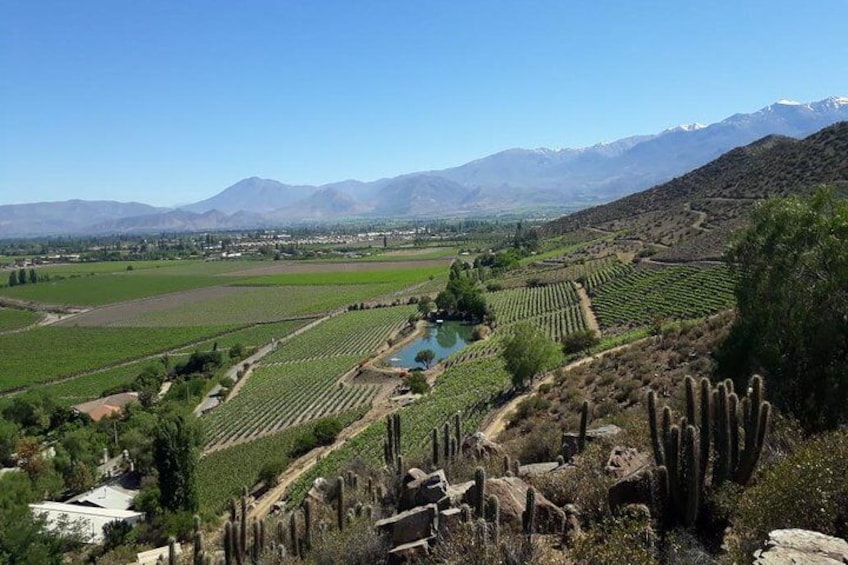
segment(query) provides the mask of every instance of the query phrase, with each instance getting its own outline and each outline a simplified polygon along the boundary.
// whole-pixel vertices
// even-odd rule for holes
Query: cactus
[[[440,453],[439,446],[438,430],[434,427],[431,432],[432,450],[432,466],[437,469],[439,465],[439,457]]]
[[[510,472],[511,472],[511,460],[509,455],[504,455],[503,460],[503,472],[505,475]]]
[[[699,513],[700,495],[700,483],[699,472],[700,468],[699,453],[696,436],[697,432],[694,426],[689,425],[684,432],[683,447],[683,455],[685,488],[681,492],[681,496],[685,496],[685,504],[684,525],[690,527],[694,525]]]
[[[454,416],[454,430],[456,438],[457,444],[459,446],[461,446],[463,438],[462,435],[462,430],[461,413],[457,412]]]
[[[297,526],[296,513],[292,512],[290,516],[289,525],[289,538],[290,536],[292,555],[295,557],[299,557],[301,554],[300,547],[297,530]]]
[[[261,552],[261,543],[260,526],[258,521],[254,519],[253,524],[253,534],[252,557],[252,561],[255,565],[259,563],[260,556]]]
[[[455,437],[450,437],[450,457],[452,461],[455,460],[459,452],[459,448],[458,443]]]
[[[479,517],[475,523],[475,531],[477,539],[481,546],[485,547],[488,543],[488,539],[487,524],[485,520]]]
[[[521,465],[520,460],[517,459],[513,461],[512,466],[513,464],[513,469],[512,469],[514,477],[519,477],[519,473]]]
[[[201,531],[197,530],[193,535],[193,560],[195,565],[201,565],[203,561],[205,554],[203,535]]]
[[[460,514],[462,522],[466,523],[470,522],[472,513],[471,508],[468,504],[462,504],[460,508]]]
[[[401,476],[404,472],[404,457],[400,454],[397,458],[397,474]]]
[[[224,551],[225,565],[233,565],[235,550],[235,543],[234,528],[232,520],[228,520],[225,525],[224,532]]]
[[[442,437],[443,445],[442,447],[443,451],[443,460],[446,464],[451,458],[450,449],[451,443],[450,426],[448,422],[443,423]]]
[[[587,428],[588,424],[589,408],[589,401],[584,401],[581,407],[581,413],[578,443],[578,453],[581,453],[585,449]]]
[[[284,538],[284,525],[281,519],[280,521],[277,521],[275,528],[276,538],[276,542],[278,546],[284,546],[285,539]]]
[[[337,481],[337,526],[340,532],[344,530],[345,522],[345,507],[344,484],[344,479],[338,476]]]
[[[536,512],[536,493],[534,487],[529,487],[526,494],[526,500],[525,509],[522,518],[523,531],[528,540],[531,539],[535,532]]]
[[[303,501],[304,527],[304,550],[311,550],[312,546],[312,506],[311,502],[308,498]]]
[[[398,457],[401,453],[401,417],[399,413],[395,413],[393,416],[394,426],[393,425],[394,433],[394,450]]]
[[[649,427],[654,455],[656,465],[660,466],[665,464],[664,453],[662,447],[661,430],[658,428],[656,402],[656,394],[653,390],[649,390],[647,397]]]
[[[723,381],[713,389],[707,379],[701,379],[696,395],[695,381],[690,377],[685,378],[686,414],[680,421],[680,426],[671,426],[671,412],[667,406],[663,408],[662,429],[657,426],[656,396],[652,391],[648,396],[648,415],[654,458],[666,476],[657,481],[667,486],[655,488],[658,497],[667,496],[657,507],[664,508],[664,526],[671,526],[676,520],[689,528],[697,521],[700,505],[706,498],[708,467],[712,449],[714,453],[710,487],[714,487],[729,479],[743,486],[749,481],[758,462],[770,420],[771,405],[762,398],[763,381],[761,377],[755,375],[751,380],[749,394],[740,400],[729,381]],[[740,428],[745,435],[740,439]]]
[[[475,471],[475,488],[474,507],[475,515],[479,518],[484,517],[484,504],[486,497],[486,475],[485,470],[481,467],[477,467]]]
[[[500,511],[498,498],[494,496],[489,496],[487,500],[487,507],[488,519],[491,523],[492,535],[492,541],[496,547],[498,546],[500,537]]]
[[[176,540],[173,536],[168,538],[168,561],[169,565],[177,565]]]
[[[247,505],[248,489],[244,486],[241,501],[240,529],[239,534],[239,557],[241,563],[247,550],[247,521],[248,516]]]
[[[558,455],[556,461],[559,467],[565,465],[565,460],[563,456],[562,455]]]
[[[672,510],[670,506],[669,493],[669,480],[668,471],[665,466],[658,466],[653,470],[652,475],[653,482],[652,491],[653,507],[661,522],[661,525],[665,530],[670,522]]]

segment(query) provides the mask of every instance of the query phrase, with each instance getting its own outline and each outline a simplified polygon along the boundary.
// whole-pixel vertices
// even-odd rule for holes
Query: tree
[[[0,419],[0,465],[4,465],[11,462],[11,456],[15,449],[20,437],[20,432],[17,425],[4,419]]]
[[[423,349],[416,354],[414,361],[424,365],[425,369],[429,369],[432,363],[435,358],[435,352],[430,349]]]
[[[163,417],[158,425],[153,443],[154,461],[158,472],[158,476],[161,504],[164,509],[176,512],[181,511],[196,511],[198,507],[198,498],[196,482],[199,436],[198,430],[183,414]]]
[[[552,367],[559,359],[558,347],[540,330],[535,326],[524,321],[514,327],[511,335],[507,341],[502,356],[512,377],[513,387],[523,387],[528,380],[532,380],[538,374]]]
[[[26,270],[22,268],[18,271],[18,285],[22,285],[26,284],[27,281]]]
[[[562,338],[563,352],[568,355],[586,351],[597,344],[599,340],[595,332],[590,329],[585,329],[568,334]]]
[[[717,353],[718,371],[725,376],[737,377],[753,371],[764,371],[768,377],[770,398],[781,408],[795,415],[807,431],[816,431],[835,427],[848,421],[845,409],[848,398],[848,202],[838,199],[831,189],[821,189],[809,198],[772,199],[763,203],[753,211],[751,225],[734,239],[727,256],[736,275],[737,316],[730,334]]]
[[[29,269],[29,283],[34,284],[38,282],[38,276],[34,268]]]
[[[417,308],[419,313],[426,316],[434,309],[435,305],[432,299],[428,296],[422,296],[417,303]]]
[[[17,277],[17,275],[15,271],[11,271],[9,275],[8,286],[11,287],[17,286],[18,282]]]

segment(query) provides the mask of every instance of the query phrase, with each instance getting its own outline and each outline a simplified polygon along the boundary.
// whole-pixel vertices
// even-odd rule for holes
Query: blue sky
[[[575,147],[663,129],[683,123],[717,121],[734,113],[754,111],[781,98],[810,101],[848,93],[848,43],[845,39],[848,4],[845,0],[713,2],[421,1],[146,1],[3,1],[0,5],[0,203],[77,198],[131,200],[165,205],[204,198],[247,176],[263,176],[284,182],[317,184],[350,178],[368,180],[412,171],[450,167],[511,147]]]

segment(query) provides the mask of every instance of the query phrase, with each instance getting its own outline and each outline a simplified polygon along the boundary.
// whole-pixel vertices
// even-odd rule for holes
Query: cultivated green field
[[[385,343],[391,334],[402,327],[416,310],[414,306],[400,306],[396,307],[347,312],[323,322],[314,328],[293,338],[263,360],[266,365],[274,363],[314,359],[338,356],[355,356],[361,359],[372,355],[379,346]]]
[[[508,387],[510,379],[500,358],[490,358],[454,366],[441,375],[432,391],[415,403],[400,410],[402,429],[401,441],[403,454],[412,465],[425,459],[428,449],[431,430],[440,426],[458,412],[462,414],[462,424],[464,430],[475,430],[492,407],[497,395]],[[344,446],[324,458],[296,481],[288,491],[290,504],[299,504],[317,477],[335,477],[349,462],[358,458],[368,463],[381,464],[383,451],[382,447],[386,432],[385,422],[381,420],[372,424],[356,437],[346,442]]]
[[[46,326],[18,333],[0,335],[0,358],[2,362],[3,372],[0,376],[0,391],[17,389],[94,370],[98,368],[150,355],[154,355],[237,328],[223,326],[213,327],[159,328],[80,328]]]
[[[0,332],[22,328],[36,323],[41,317],[39,314],[28,311],[0,308]]]
[[[201,510],[213,514],[218,514],[224,510],[232,498],[239,495],[244,487],[249,487],[257,482],[259,474],[263,466],[271,462],[280,462],[287,466],[292,459],[290,453],[298,437],[309,432],[313,425],[305,424],[285,429],[279,433],[209,454],[200,460],[198,467],[198,477],[197,481]],[[361,418],[364,413],[364,408],[336,416],[338,420],[346,426]]]
[[[341,386],[337,382],[340,377],[357,365],[359,358],[347,356],[271,365],[257,368],[239,394],[203,418],[206,432],[206,445],[210,448],[231,442],[248,441],[308,421],[368,405],[379,390],[378,385],[351,385]]]
[[[733,304],[733,280],[729,270],[723,266],[708,268],[683,266],[655,269],[635,269],[618,276],[599,286],[595,292],[593,304],[598,320],[603,327],[646,324],[658,319],[678,319],[702,317],[729,307]]]
[[[238,284],[245,285],[310,286],[327,285],[331,286],[346,285],[393,285],[400,288],[427,280],[432,277],[444,274],[447,269],[444,265],[434,267],[418,267],[391,269],[355,270],[332,272],[301,272],[274,274],[241,280]]]
[[[294,317],[323,314],[351,304],[366,301],[391,292],[396,287],[392,283],[386,284],[338,286],[289,286],[241,287],[234,293],[189,304],[179,304],[165,310],[141,314],[120,319],[110,324],[116,326],[176,326],[230,324],[243,324],[274,321]]]

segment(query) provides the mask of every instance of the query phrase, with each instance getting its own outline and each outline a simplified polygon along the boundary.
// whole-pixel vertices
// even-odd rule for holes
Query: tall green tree
[[[196,480],[198,458],[199,432],[194,422],[180,414],[165,416],[160,420],[153,443],[154,460],[158,473],[161,506],[165,509],[176,512],[181,511],[196,511],[199,505]]]
[[[18,284],[17,275],[15,271],[11,271],[9,275],[8,284],[9,287],[13,287],[17,285]]]
[[[27,280],[26,270],[22,268],[18,271],[18,285],[22,285],[26,284]]]
[[[29,283],[34,284],[38,282],[38,277],[37,273],[33,267],[29,271]]]
[[[502,355],[512,379],[513,386],[517,388],[524,387],[528,380],[531,380],[544,371],[553,367],[560,358],[559,348],[537,327],[527,322],[523,322],[514,326],[511,335],[507,341]]]
[[[809,198],[772,199],[763,203],[753,212],[751,225],[733,241],[727,256],[738,277],[736,289],[737,317],[729,337],[718,352],[719,373],[742,379],[752,371],[764,371],[768,377],[770,398],[782,409],[794,414],[808,431],[831,428],[848,421],[845,407],[848,403],[848,202],[837,197],[832,189],[821,189]]]
[[[416,354],[414,361],[424,365],[426,369],[429,369],[432,363],[435,358],[435,352],[430,349],[423,349]]]

